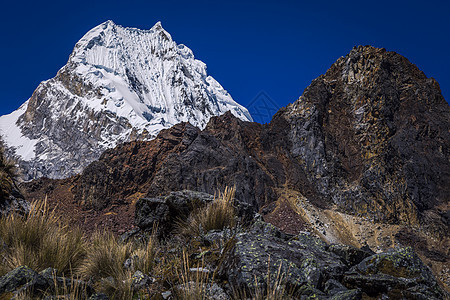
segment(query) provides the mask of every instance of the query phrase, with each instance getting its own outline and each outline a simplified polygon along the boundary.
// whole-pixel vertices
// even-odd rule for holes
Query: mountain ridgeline
[[[40,84],[29,99],[17,110],[9,115],[0,117],[0,132],[3,136],[10,155],[19,160],[19,165],[25,180],[31,180],[43,176],[51,178],[65,178],[80,172],[91,162],[97,159],[103,151],[124,142],[137,139],[146,140],[154,138],[161,129],[168,128],[180,122],[188,122],[203,129],[211,116],[219,115],[229,111],[239,118],[248,121],[252,120],[250,115],[244,107],[236,103],[217,81],[207,74],[206,64],[194,58],[192,51],[184,45],[175,43],[169,33],[163,29],[159,22],[148,30],[123,27],[108,21],[94,28],[84,35],[76,45],[66,65],[60,69],[55,77]]]

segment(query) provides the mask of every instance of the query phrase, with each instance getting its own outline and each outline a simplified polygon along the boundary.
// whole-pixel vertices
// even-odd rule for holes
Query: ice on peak
[[[162,26],[162,25],[161,21],[157,21],[153,27],[150,29],[155,31],[158,30],[164,30]]]

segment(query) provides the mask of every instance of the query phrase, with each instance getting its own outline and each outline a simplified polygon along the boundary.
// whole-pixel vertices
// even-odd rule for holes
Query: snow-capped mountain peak
[[[158,21],[150,30],[123,27],[107,20],[86,33],[77,43],[66,65],[60,69],[55,77],[40,84],[31,97],[20,109],[9,115],[0,117],[0,130],[7,144],[18,157],[28,179],[44,176],[56,178],[66,177],[80,171],[89,163],[98,158],[101,152],[122,142],[138,138],[151,139],[162,129],[167,128],[184,121],[203,128],[211,116],[222,114],[229,110],[236,116],[244,120],[251,121],[251,116],[245,108],[235,102],[225,89],[213,78],[207,74],[206,64],[194,58],[193,52],[186,46],[173,41],[171,36]]]

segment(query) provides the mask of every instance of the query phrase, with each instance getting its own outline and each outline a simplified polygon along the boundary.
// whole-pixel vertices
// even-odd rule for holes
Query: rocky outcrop
[[[277,289],[284,289],[290,293],[294,299],[302,299],[307,296],[323,299],[358,299],[372,297],[379,299],[442,299],[447,295],[438,285],[430,270],[423,264],[411,248],[397,248],[384,253],[371,254],[366,250],[337,244],[328,245],[316,237],[304,233],[294,236],[288,236],[284,235],[271,225],[258,220],[249,230],[236,235],[234,247],[228,252],[221,268],[222,275],[237,289],[241,288],[250,292],[259,289],[264,291]]]
[[[365,291],[365,293],[372,297],[382,297],[408,299],[443,299],[444,293],[438,285],[431,272],[421,261],[410,247],[392,250],[388,252],[373,255],[367,258],[357,265],[352,267],[344,276],[343,281],[348,287],[358,287]]]
[[[204,193],[185,190],[186,191],[173,192],[166,196],[151,198],[142,198],[137,201],[135,213],[135,225],[139,227],[142,231],[151,231],[156,225],[159,232],[163,234],[171,231],[176,223],[180,221],[185,221],[193,210],[203,207],[214,200],[214,196]]]
[[[213,194],[227,186],[236,186],[236,198],[253,206],[255,210],[278,199],[275,189],[281,186],[287,186],[293,189],[302,190],[317,205],[325,205],[315,191],[314,185],[306,180],[306,176],[300,164],[289,154],[287,140],[274,140],[276,136],[286,136],[284,125],[276,123],[267,127],[254,123],[244,122],[227,113],[222,116],[212,118],[203,132],[187,123],[182,123],[161,132],[155,140],[148,142],[133,142],[124,144],[112,150],[105,151],[99,160],[88,166],[82,174],[75,179],[75,185],[72,191],[77,198],[100,209],[115,198],[130,199],[138,194],[152,197],[182,189],[188,189]]]
[[[302,165],[308,178],[328,202],[335,204],[343,211],[371,218],[376,221],[416,224],[429,218],[425,211],[448,203],[450,192],[450,134],[448,130],[450,122],[450,109],[443,97],[436,81],[428,77],[401,55],[381,49],[360,46],[355,48],[346,56],[341,58],[323,75],[313,81],[296,102],[282,109],[274,116],[274,120],[281,119],[289,124],[290,151]],[[435,220],[444,225],[437,215]]]

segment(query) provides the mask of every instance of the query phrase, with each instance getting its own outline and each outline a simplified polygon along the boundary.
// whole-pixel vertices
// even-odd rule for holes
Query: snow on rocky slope
[[[9,149],[9,153],[17,158],[25,180],[46,176],[52,178],[64,178],[79,172],[88,164],[99,157],[105,149],[113,147],[122,142],[138,139],[153,139],[160,130],[170,127],[180,122],[188,122],[201,128],[205,127],[211,116],[224,114],[228,110],[242,120],[251,121],[252,119],[246,108],[236,103],[217,81],[207,74],[206,64],[194,58],[193,52],[186,46],[173,41],[169,33],[163,29],[159,21],[149,30],[122,27],[108,20],[89,31],[76,45],[66,65],[60,69],[55,77],[40,84],[29,99],[17,110],[10,114],[0,117],[0,131]]]

